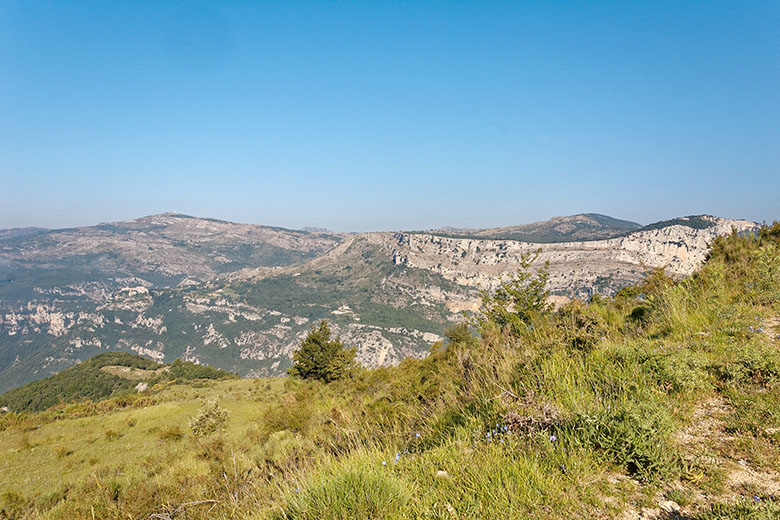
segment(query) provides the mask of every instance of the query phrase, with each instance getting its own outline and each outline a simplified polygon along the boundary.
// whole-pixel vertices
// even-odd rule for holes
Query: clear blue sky
[[[578,212],[599,212],[644,223],[680,215],[704,213],[761,220],[780,219],[780,5],[779,1],[521,2],[330,2],[262,1],[228,2],[0,1],[0,227],[86,225],[168,211],[286,227],[317,226],[346,231],[510,225]]]

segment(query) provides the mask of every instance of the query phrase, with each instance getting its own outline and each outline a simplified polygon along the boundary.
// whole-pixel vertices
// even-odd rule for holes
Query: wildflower
[[[761,501],[761,497],[757,496],[753,496],[753,498],[756,502],[760,502]]]
[[[301,489],[300,487],[296,487],[296,488],[295,492],[298,493],[300,493]]]
[[[395,458],[394,463],[397,463],[400,459],[401,455],[400,452],[397,452]]]
[[[415,434],[416,438],[420,438],[421,437],[420,433],[417,433]]]
[[[552,434],[550,437],[550,442],[556,442],[557,440],[557,439],[556,435]]]
[[[383,460],[382,462],[382,466],[386,466],[387,465],[386,460]]]
[[[560,467],[561,472],[565,473],[567,469],[565,464],[562,464],[558,467]]]

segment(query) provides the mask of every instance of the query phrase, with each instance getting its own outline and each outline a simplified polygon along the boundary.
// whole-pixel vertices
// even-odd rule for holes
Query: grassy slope
[[[100,354],[47,378],[29,383],[0,395],[0,407],[5,407],[14,412],[41,411],[61,403],[68,403],[81,400],[100,401],[124,392],[128,392],[140,382],[152,383],[163,380],[219,379],[232,377],[230,373],[209,367],[178,360],[168,365],[161,364],[134,354],[119,352],[110,352]],[[139,373],[147,373],[142,377],[125,377],[118,375],[122,370],[105,370],[105,367],[125,367],[133,369],[140,369]]]
[[[328,386],[292,380],[223,381],[200,386],[167,386],[131,404],[109,401],[27,416],[5,415],[0,432],[0,506],[10,518],[149,518],[267,518],[613,518],[640,512],[662,518],[672,499],[687,518],[776,518],[780,513],[778,500],[780,444],[780,257],[778,246],[735,237],[720,241],[703,273],[676,285],[657,276],[638,289],[625,291],[613,300],[570,306],[560,313],[535,317],[532,328],[513,336],[486,325],[479,340],[454,330],[447,348],[439,348],[426,360],[409,360],[397,368],[363,372],[351,380]],[[231,414],[224,434],[195,438],[186,425],[204,400],[216,398]]]

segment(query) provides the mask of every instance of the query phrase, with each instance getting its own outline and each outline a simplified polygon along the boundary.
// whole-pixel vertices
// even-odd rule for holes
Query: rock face
[[[705,217],[682,218],[625,233],[624,228],[636,225],[607,217],[582,215],[533,225],[538,237],[583,236],[588,240],[536,243],[506,239],[519,228],[479,231],[490,237],[452,236],[452,232],[340,234],[286,230],[168,214],[87,228],[0,233],[0,391],[48,375],[105,350],[121,350],[168,362],[178,358],[208,364],[247,376],[282,374],[290,366],[292,353],[312,325],[325,318],[346,344],[358,347],[358,360],[366,366],[394,365],[407,357],[423,357],[448,326],[479,308],[479,290],[495,288],[503,275],[518,269],[522,255],[541,249],[537,263],[549,262],[551,291],[561,298],[612,294],[621,287],[641,280],[648,268],[663,267],[673,276],[689,275],[703,262],[712,239],[735,229],[741,232],[756,228],[752,222]]]
[[[712,224],[708,228],[700,229],[679,225],[633,232],[624,237],[602,240],[554,243],[530,243],[507,240],[452,238],[426,234],[398,233],[394,235],[393,261],[398,264],[430,270],[460,285],[482,288],[495,288],[500,281],[500,277],[519,268],[521,256],[540,251],[536,264],[541,265],[549,261],[550,271],[549,289],[555,294],[584,298],[597,293],[610,295],[623,286],[640,281],[648,268],[664,268],[668,274],[678,277],[690,275],[702,264],[715,237],[729,233],[733,229],[742,232],[756,229],[756,224],[749,221],[702,217]]]

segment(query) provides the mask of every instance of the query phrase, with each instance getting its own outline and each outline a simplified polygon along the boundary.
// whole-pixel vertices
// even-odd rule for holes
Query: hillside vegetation
[[[129,392],[140,383],[151,385],[164,381],[189,381],[195,379],[219,379],[236,377],[227,372],[213,368],[179,360],[169,365],[163,365],[137,355],[119,352],[110,352],[100,354],[50,377],[27,384],[0,395],[0,406],[15,412],[32,411],[40,411],[58,404],[63,404],[81,400],[100,401],[116,395]]]
[[[37,413],[0,415],[0,518],[200,519],[605,518],[771,519],[780,516],[780,318],[780,223],[754,237],[729,236],[717,240],[705,265],[696,275],[676,283],[657,270],[641,285],[622,290],[613,298],[571,303],[554,312],[537,299],[542,288],[529,277],[506,287],[506,298],[486,295],[486,312],[471,327],[458,326],[422,360],[411,359],[394,368],[357,371],[330,383],[292,378],[217,381],[185,385],[159,384],[142,397],[73,404]]]

